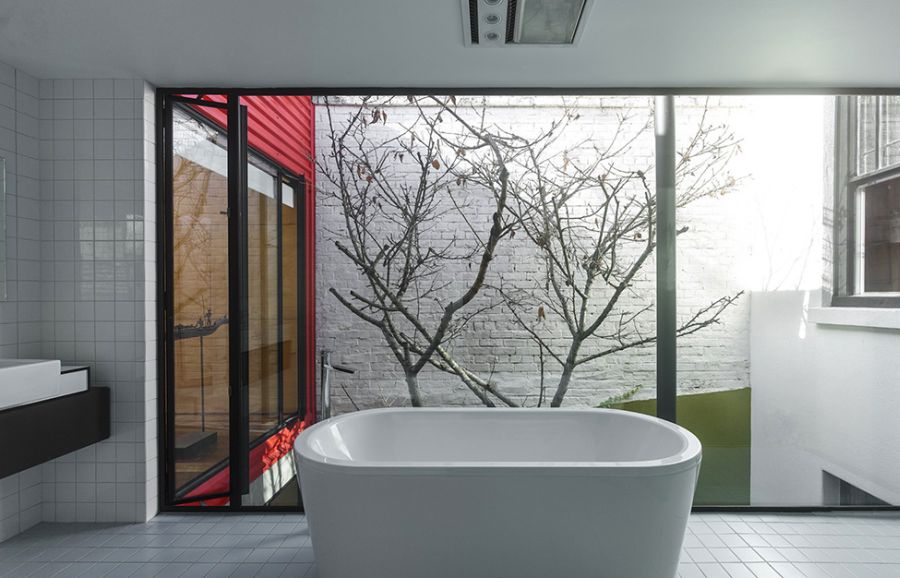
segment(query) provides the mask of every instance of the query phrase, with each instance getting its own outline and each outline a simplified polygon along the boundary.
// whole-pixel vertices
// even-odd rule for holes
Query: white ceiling
[[[452,87],[675,88],[690,87],[743,88],[900,87],[900,3],[896,0],[595,0],[577,47],[464,47],[459,0],[0,0],[0,59],[41,78],[137,76],[162,86],[309,87]]]

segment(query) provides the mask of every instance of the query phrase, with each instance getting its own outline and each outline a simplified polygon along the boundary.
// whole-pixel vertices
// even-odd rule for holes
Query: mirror
[[[6,163],[5,158],[0,157],[0,300],[5,301],[7,298],[7,292],[6,257]]]

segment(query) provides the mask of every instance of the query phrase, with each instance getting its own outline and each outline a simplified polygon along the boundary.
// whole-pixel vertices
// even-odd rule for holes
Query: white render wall
[[[825,98],[809,97],[718,97],[710,99],[709,121],[727,123],[741,140],[742,152],[733,163],[732,174],[750,176],[726,198],[701,200],[678,213],[678,225],[691,227],[678,241],[680,316],[717,298],[742,290],[819,287],[821,277],[818,239],[821,234],[822,170]],[[343,291],[364,288],[351,263],[334,248],[334,240],[341,238],[341,213],[329,191],[329,184],[321,173],[317,175],[318,265],[317,337],[320,348],[333,350],[336,360],[358,369],[356,376],[335,375],[333,401],[338,411],[352,408],[341,388],[342,384],[361,408],[408,402],[402,374],[378,332],[345,310],[328,291],[331,286]],[[679,341],[679,377],[681,390],[731,389],[750,385],[750,300],[747,294],[723,316],[721,323]],[[502,390],[533,405],[538,368],[537,347],[514,325],[508,313],[498,309],[482,314],[457,346],[460,357],[483,375],[491,374]],[[614,355],[576,375],[565,402],[570,405],[593,405],[633,384],[646,386],[640,397],[650,395],[655,382],[655,354],[652,346]],[[495,97],[490,99],[490,117],[499,125],[526,131],[536,130],[563,111],[556,97]],[[584,133],[594,134],[601,141],[608,139],[615,116],[624,113],[640,116],[649,112],[650,98],[578,98]],[[490,273],[502,274],[506,284],[527,287],[541,267],[533,250],[522,241],[503,245]],[[421,380],[426,404],[464,404],[478,401],[454,377],[426,369]],[[684,97],[676,100],[679,143],[689,135],[699,116],[704,99]],[[654,299],[654,261],[650,260],[629,304],[637,307]],[[627,164],[636,168],[652,167],[653,135],[651,130]],[[376,130],[389,134],[411,118],[414,111],[403,105],[388,107],[389,122]],[[323,162],[329,146],[324,106],[317,106],[317,155]],[[463,225],[451,219],[440,225],[448,238]],[[483,202],[475,216],[488,218],[491,209]],[[651,312],[642,327],[652,333],[654,322]],[[337,116],[350,111],[337,108]],[[466,277],[464,269],[453,277]]]
[[[0,357],[42,357],[91,366],[92,385],[110,387],[112,396],[112,436],[106,440],[0,481],[0,542],[40,521],[144,521],[155,514],[157,507],[156,427],[155,206],[154,91],[139,79],[40,80],[0,63],[0,156],[6,156],[9,178],[7,254],[10,292],[8,301],[0,303]]]
[[[819,310],[820,294],[816,291],[755,292],[752,299],[752,416],[751,503],[763,505],[823,505],[823,470],[891,504],[900,504],[900,420],[895,416],[900,403],[900,328],[895,315],[881,311],[841,311],[838,320],[832,315],[826,320]],[[894,329],[867,326],[867,318],[894,319]]]

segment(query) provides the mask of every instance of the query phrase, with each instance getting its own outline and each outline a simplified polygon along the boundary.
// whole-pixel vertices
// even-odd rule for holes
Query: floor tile
[[[0,577],[100,577],[105,576],[213,578],[231,576],[317,578],[318,572],[305,518],[301,515],[162,514],[147,524],[40,524],[0,545]],[[693,515],[689,522],[677,576],[684,578],[900,578],[900,515],[872,516],[829,514],[703,513]]]

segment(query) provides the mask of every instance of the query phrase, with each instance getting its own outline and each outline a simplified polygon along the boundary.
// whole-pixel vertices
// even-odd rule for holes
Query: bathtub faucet
[[[349,374],[354,374],[355,370],[349,367],[331,363],[331,351],[323,350],[321,353],[321,372],[322,394],[322,419],[328,419],[331,415],[331,375],[333,371]]]

